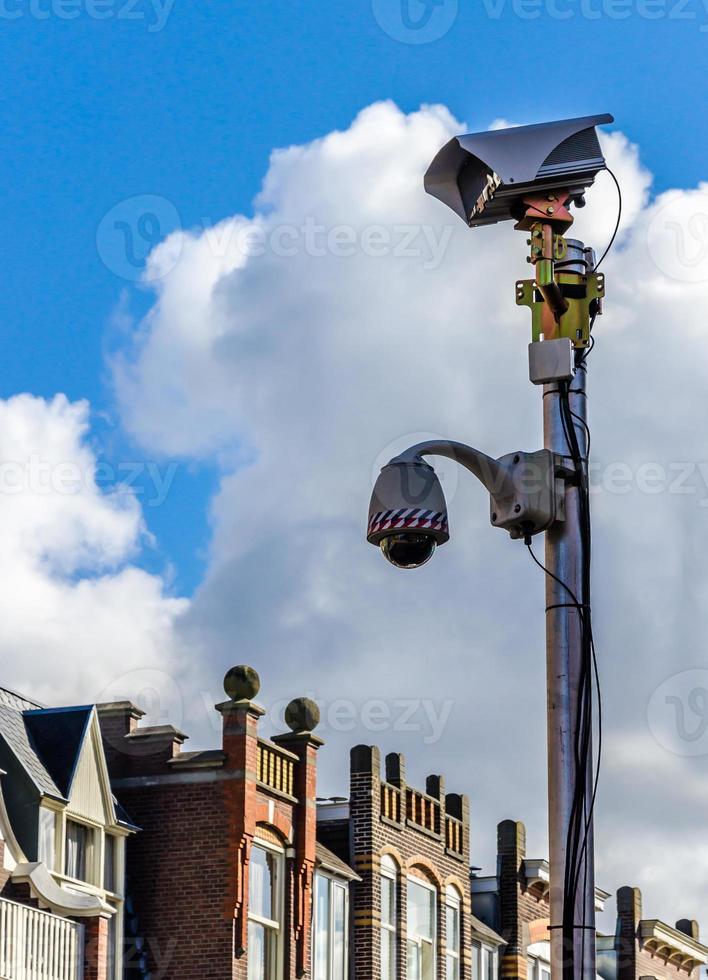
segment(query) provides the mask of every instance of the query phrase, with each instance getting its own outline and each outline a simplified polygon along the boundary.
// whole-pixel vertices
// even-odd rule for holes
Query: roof
[[[87,727],[93,710],[89,705],[75,708],[43,709],[34,709],[23,713],[24,721],[30,740],[36,752],[55,783],[59,788],[63,797],[68,797]]]
[[[504,944],[506,941],[494,930],[471,913],[470,918],[473,936],[479,937],[485,941],[497,946]]]
[[[316,864],[324,870],[348,879],[354,881],[360,881],[361,879],[357,873],[345,862],[321,843],[316,841]]]
[[[41,794],[63,799],[64,796],[39,757],[34,746],[30,740],[23,715],[23,709],[9,706],[6,699],[0,697],[0,737],[18,761]],[[8,693],[0,689],[2,694]]]

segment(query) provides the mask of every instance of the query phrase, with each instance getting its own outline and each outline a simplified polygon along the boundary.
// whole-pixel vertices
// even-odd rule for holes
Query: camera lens
[[[411,533],[401,533],[385,536],[380,543],[381,551],[389,562],[398,568],[417,568],[426,563],[433,555],[436,545],[435,539],[430,535]]]

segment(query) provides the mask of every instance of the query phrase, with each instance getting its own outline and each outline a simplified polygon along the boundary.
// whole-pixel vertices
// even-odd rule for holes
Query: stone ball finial
[[[253,700],[257,695],[260,689],[260,679],[256,670],[248,665],[239,665],[231,668],[225,675],[223,685],[227,696],[232,700]]]
[[[295,733],[300,733],[313,731],[320,722],[320,710],[317,704],[309,698],[304,697],[300,697],[292,700],[288,705],[285,711],[285,721],[289,728]]]

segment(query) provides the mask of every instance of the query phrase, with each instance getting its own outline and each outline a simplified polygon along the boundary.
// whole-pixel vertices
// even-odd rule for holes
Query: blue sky
[[[376,21],[395,24],[400,15],[399,0],[351,0],[322,3],[174,1],[164,24],[149,1],[105,0],[103,21],[84,0],[3,0],[0,22],[0,52],[4,81],[1,114],[4,137],[1,170],[5,235],[3,287],[0,304],[5,344],[0,395],[23,391],[90,399],[101,436],[101,453],[131,459],[131,448],[118,426],[104,364],[107,347],[120,342],[113,319],[118,303],[135,315],[148,308],[145,291],[104,265],[95,241],[102,218],[117,204],[136,195],[158,195],[174,205],[158,227],[136,231],[138,248],[179,220],[184,228],[250,209],[274,147],[304,142],[349,124],[361,107],[388,97],[407,112],[426,102],[441,102],[473,128],[485,128],[494,118],[531,121],[603,111],[613,111],[621,128],[642,147],[643,159],[656,176],[655,189],[692,186],[700,179],[708,140],[705,121],[696,109],[705,104],[708,13],[696,4],[586,0],[585,4],[535,2],[462,0],[445,34],[435,42],[409,44],[393,39]],[[180,589],[190,591],[199,579],[208,532],[206,506],[217,477],[208,464],[181,467],[166,505],[146,512],[159,543],[145,562],[175,562]],[[452,18],[451,0],[433,15]]]

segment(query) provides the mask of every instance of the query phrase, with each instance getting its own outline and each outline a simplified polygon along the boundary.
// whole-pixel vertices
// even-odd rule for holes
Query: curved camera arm
[[[514,488],[508,461],[503,463],[488,456],[482,452],[462,443],[445,440],[433,440],[415,445],[392,459],[391,463],[408,462],[422,462],[424,456],[441,456],[454,460],[474,474],[491,494],[499,494]]]

